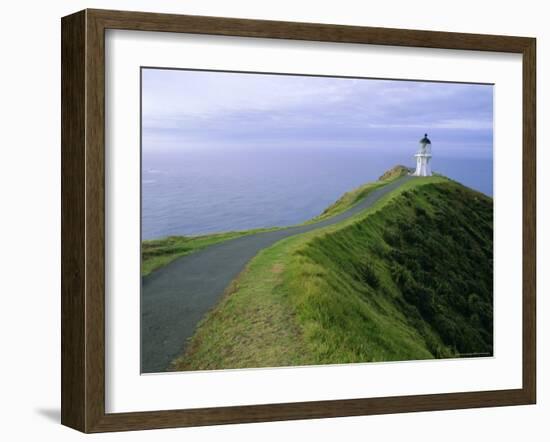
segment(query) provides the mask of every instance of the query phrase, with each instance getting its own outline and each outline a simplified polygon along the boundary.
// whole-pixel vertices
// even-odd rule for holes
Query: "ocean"
[[[252,150],[217,150],[211,149],[171,152],[144,153],[142,159],[142,239],[151,239],[174,235],[196,235],[237,230],[298,224],[318,215],[344,193],[362,184],[375,180],[387,170],[398,164],[414,167],[412,154],[379,154],[355,148],[325,149],[263,149]],[[438,157],[434,155],[432,169],[492,197],[493,191],[493,163],[491,158],[464,158]]]

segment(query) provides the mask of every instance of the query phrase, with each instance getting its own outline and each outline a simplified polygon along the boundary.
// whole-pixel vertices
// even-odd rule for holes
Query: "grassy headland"
[[[423,359],[492,354],[492,199],[440,176],[410,180],[381,199],[372,207],[340,223],[285,239],[260,252],[233,283],[217,306],[203,319],[184,354],[173,363],[173,370],[189,370]],[[345,195],[319,217],[332,216],[354,205],[382,183],[373,183]],[[382,177],[391,180],[407,172],[398,170]]]

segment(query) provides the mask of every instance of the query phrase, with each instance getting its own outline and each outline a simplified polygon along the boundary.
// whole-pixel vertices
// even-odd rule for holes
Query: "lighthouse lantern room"
[[[423,138],[419,141],[420,145],[419,149],[415,155],[416,161],[416,169],[413,175],[418,176],[432,176],[430,161],[432,156],[431,151],[431,142],[428,138],[426,133]]]

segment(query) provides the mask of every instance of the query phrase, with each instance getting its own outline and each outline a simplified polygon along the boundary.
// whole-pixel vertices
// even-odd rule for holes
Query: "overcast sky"
[[[145,152],[188,149],[235,148],[336,148],[349,147],[374,150],[414,151],[419,140],[426,131],[433,142],[434,155],[468,157],[475,156],[488,157],[492,156],[493,86],[483,85],[319,77],[148,69],[143,69],[142,77],[143,148]]]

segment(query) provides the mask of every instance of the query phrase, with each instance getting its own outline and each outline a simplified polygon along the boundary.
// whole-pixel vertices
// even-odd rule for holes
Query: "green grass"
[[[310,349],[312,363],[330,363],[440,358],[477,353],[492,354],[492,201],[455,184],[444,183],[436,185],[427,185],[403,192],[398,197],[363,222],[357,222],[342,229],[313,239],[292,256],[287,282],[292,308],[296,311]]]
[[[199,325],[199,330],[192,339],[186,355],[173,362],[172,370],[180,370],[235,368],[291,365],[300,360],[305,350],[304,340],[294,314],[289,308],[283,281],[285,255],[287,251],[285,247],[273,247],[265,250],[249,263],[245,271],[232,283],[215,309],[211,311]]]
[[[201,322],[186,351],[173,365],[173,370],[190,370],[442,358],[477,353],[492,354],[492,199],[444,178],[435,176],[410,181],[384,197],[371,208],[341,223],[285,239],[259,253],[234,282],[220,302]],[[356,204],[352,194],[335,205],[335,209]],[[370,187],[364,186],[355,191],[357,195]]]

